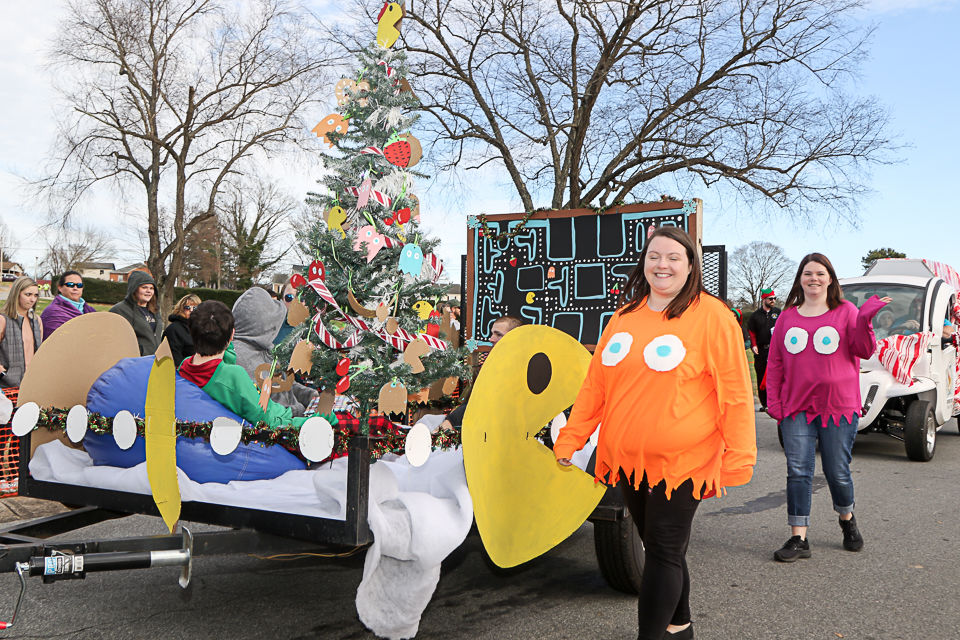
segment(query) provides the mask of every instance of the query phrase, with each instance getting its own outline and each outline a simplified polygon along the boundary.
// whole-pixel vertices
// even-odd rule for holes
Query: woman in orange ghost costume
[[[689,576],[685,559],[693,517],[700,500],[726,487],[747,484],[757,458],[753,398],[742,335],[725,304],[704,291],[699,261],[690,237],[678,228],[662,227],[651,235],[627,283],[620,307],[603,332],[567,425],[559,434],[553,453],[564,466],[602,421],[597,448],[595,477],[610,484],[619,483],[646,550],[645,568],[639,596],[639,639],[694,638],[689,607]]]

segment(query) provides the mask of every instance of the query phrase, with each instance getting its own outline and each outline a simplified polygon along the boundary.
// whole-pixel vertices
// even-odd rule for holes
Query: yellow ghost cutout
[[[377,43],[384,48],[390,48],[400,36],[399,23],[403,16],[403,10],[399,2],[385,2],[378,16]]]
[[[168,341],[164,339],[156,353],[148,381],[145,408],[145,445],[148,478],[155,503],[166,525],[172,534],[181,510],[181,504],[176,465],[175,386],[175,367]]]
[[[484,363],[473,390],[464,419],[462,437],[465,469],[479,532],[490,558],[500,567],[516,566],[547,551],[576,531],[598,504],[607,488],[576,467],[559,467],[551,451],[533,436],[554,417],[572,404],[585,377],[591,356],[585,348],[567,334],[547,326],[522,326],[511,331],[499,341]]]

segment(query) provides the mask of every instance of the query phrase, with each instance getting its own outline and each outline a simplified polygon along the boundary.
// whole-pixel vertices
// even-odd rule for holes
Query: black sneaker
[[[843,534],[843,548],[852,552],[859,552],[863,547],[863,539],[858,529],[855,516],[852,516],[850,520],[845,521],[841,519],[839,521]]]
[[[811,553],[809,543],[807,539],[801,539],[799,535],[794,535],[785,543],[781,549],[775,551],[774,556],[775,560],[782,562],[793,562],[801,558],[811,558]]]
[[[663,638],[663,640],[693,640],[694,636],[692,623],[682,630],[675,633],[665,631]]]

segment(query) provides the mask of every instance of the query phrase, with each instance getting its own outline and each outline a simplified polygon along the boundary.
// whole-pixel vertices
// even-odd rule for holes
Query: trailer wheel
[[[936,441],[936,420],[928,401],[914,400],[908,407],[906,414],[904,428],[904,443],[907,456],[910,460],[927,462],[934,456]]]
[[[609,586],[618,591],[629,594],[635,594],[639,592],[644,566],[644,547],[629,511],[625,509],[623,518],[617,521],[594,521],[594,536],[596,557],[602,574]]]

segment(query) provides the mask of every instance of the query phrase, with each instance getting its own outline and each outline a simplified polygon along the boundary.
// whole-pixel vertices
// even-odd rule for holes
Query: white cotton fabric
[[[472,503],[466,484],[461,450],[434,451],[423,467],[413,468],[402,458],[391,455],[371,466],[368,520],[375,540],[367,552],[363,577],[357,593],[356,605],[361,621],[377,635],[390,640],[415,637],[422,614],[436,589],[442,560],[462,543],[469,531],[473,518]],[[314,470],[292,470],[272,480],[238,481],[227,483],[195,483],[178,468],[181,499],[334,519],[345,519],[346,457]],[[38,447],[30,463],[30,473],[38,480],[150,494],[145,462],[129,469],[94,465],[85,451],[73,449],[56,440]]]
[[[368,519],[374,540],[366,555],[363,577],[357,591],[356,606],[361,621],[379,637],[397,640],[415,637],[423,611],[429,603],[438,582],[442,560],[463,542],[473,522],[473,509],[464,471],[462,449],[432,452],[423,467],[412,467],[405,458],[390,454],[371,466]],[[178,477],[182,502],[194,501],[345,520],[345,509],[347,458],[340,458],[315,470],[293,470],[271,480],[236,481],[225,484],[193,482],[178,468]],[[129,469],[94,465],[87,453],[56,440],[38,447],[29,465],[32,476],[38,480],[146,494],[150,494],[145,462]],[[593,452],[593,445],[588,444],[572,456],[573,465],[585,470]],[[426,417],[421,421],[430,425],[437,419]]]

